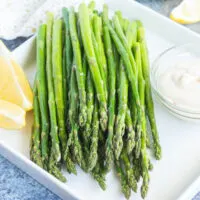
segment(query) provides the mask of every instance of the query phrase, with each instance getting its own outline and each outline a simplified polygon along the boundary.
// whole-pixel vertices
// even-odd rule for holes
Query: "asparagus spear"
[[[136,42],[133,47],[134,51],[134,54],[138,69],[138,88],[140,95],[140,99],[141,101],[143,100],[141,96],[145,86],[145,81],[143,79],[142,71],[141,66],[141,58],[142,56],[140,50],[140,46],[138,42]],[[135,147],[136,158],[138,158],[140,157],[141,143],[141,133],[136,131],[136,149]],[[146,133],[146,119],[144,117],[144,113],[145,105],[141,102],[142,112],[142,131]]]
[[[87,120],[86,125],[83,131],[83,135],[84,151],[86,157],[86,161],[87,160],[89,153],[90,155],[89,148],[90,150],[90,145],[92,130],[92,119],[94,107],[94,91],[93,82],[90,71],[88,69],[87,74],[87,81],[86,85],[87,99]]]
[[[97,181],[99,185],[102,189],[102,190],[106,190],[106,187],[105,180],[106,182],[104,174],[101,173],[100,165],[99,160],[98,158],[98,161],[95,167],[92,172],[92,174],[93,178]]]
[[[128,29],[126,33],[126,36],[124,35],[122,30],[121,30],[119,21],[116,15],[114,18],[114,22],[116,30],[127,51],[129,55],[130,60],[133,67],[133,69],[136,79],[136,83],[137,81],[138,73],[138,69],[136,68],[136,64],[133,56],[131,50],[131,48],[134,42],[136,42],[137,38],[136,39],[137,33],[136,35],[137,29],[137,25],[136,21],[133,21],[128,25],[127,19],[126,21],[125,19],[122,27],[126,30],[125,28],[127,27]],[[134,100],[134,95],[131,91],[130,94],[130,103],[131,103],[130,107],[133,119],[133,125],[138,135],[138,151],[139,153],[140,145],[140,136],[141,132],[140,128],[140,124],[138,124],[138,127],[136,127],[137,123],[141,123],[137,121],[138,119],[137,115],[139,114],[136,112],[140,112],[135,104],[136,104]]]
[[[93,119],[92,124],[93,128],[92,126],[92,131],[93,135],[92,133],[91,137],[90,152],[88,160],[88,170],[91,171],[95,166],[97,162],[98,156],[98,133],[99,129],[98,112],[98,104],[97,100],[95,100],[94,106]]]
[[[33,107],[34,121],[32,131],[32,141],[30,154],[31,160],[37,164],[39,166],[43,168],[43,163],[41,154],[41,150],[40,146],[41,140],[41,120],[39,104],[38,99],[38,92],[37,85],[38,79],[37,81],[37,76],[36,74],[35,81],[33,91],[34,96],[33,103]]]
[[[65,66],[63,66],[63,70],[65,67],[66,81],[66,90],[69,89],[67,87],[68,86],[69,86],[70,75],[71,71],[72,61],[72,50],[71,52],[72,47],[70,35],[69,24],[69,12],[67,8],[63,8],[62,10],[62,14],[64,22],[64,24],[65,30],[64,28],[65,36],[65,53],[64,51],[65,56],[63,56],[65,61]],[[66,104],[66,110],[68,110],[68,92],[66,91],[67,92],[67,94],[65,98]]]
[[[107,92],[106,89],[106,84],[105,86],[106,80],[105,72],[104,70],[101,56],[100,47],[97,41],[98,38],[96,38],[95,32],[97,32],[101,31],[101,26],[101,22],[99,23],[100,19],[99,21],[98,13],[95,13],[94,9],[95,3],[94,5],[92,0],[91,5],[90,3],[88,7],[89,11],[89,16],[91,29],[91,33],[92,41],[96,58],[100,73],[103,81],[105,92]],[[100,24],[100,26],[95,25],[95,23],[96,23]],[[97,30],[94,29],[97,28]],[[96,18],[97,20],[94,19]]]
[[[104,92],[106,93],[106,83],[105,85],[106,81],[106,77],[104,71],[102,62],[100,54],[100,49],[96,39],[93,31],[91,31],[92,42],[93,44],[95,54],[97,62],[101,77],[102,77],[103,84],[104,88]]]
[[[64,18],[65,30],[65,47],[66,63],[66,71],[68,83],[69,84],[71,70],[72,60],[72,50],[71,52],[72,47],[70,35],[70,31],[69,18],[69,12],[67,8],[63,8],[62,10],[63,20]]]
[[[50,114],[50,126],[51,146],[49,164],[49,172],[59,179],[65,183],[66,179],[62,174],[59,168],[59,163],[61,159],[60,144],[58,136],[58,129],[57,122],[56,109],[54,91],[53,81],[52,68],[52,36],[53,18],[53,14],[48,12],[47,17],[47,21],[46,42],[46,70],[48,94],[49,116]]]
[[[129,185],[134,192],[137,192],[137,182],[135,178],[133,168],[131,168],[131,164],[127,153],[125,148],[124,148],[121,155],[121,158],[124,164],[125,169],[127,178],[127,181]]]
[[[123,138],[122,140],[125,130],[125,117],[127,108],[128,92],[128,82],[124,68],[122,59],[121,59],[119,67],[120,72],[120,76],[118,92],[118,113],[116,117],[116,125],[115,123],[116,128],[116,132],[113,138],[114,152],[116,159],[119,159],[120,154],[122,150],[123,144]]]
[[[127,181],[127,179],[125,174],[122,168],[120,160],[115,160],[115,167],[117,174],[118,178],[119,177],[121,184],[122,189],[122,193],[124,194],[127,199],[129,199],[131,194],[131,189]]]
[[[105,95],[106,93],[106,99],[107,97],[107,71],[106,62],[105,58],[102,57],[102,51],[105,51],[102,49],[103,45],[101,39],[102,26],[102,22],[101,18],[97,15],[99,13],[95,13],[94,8],[94,7],[95,4],[90,3],[88,7],[89,8],[90,16],[89,14],[90,19],[91,33],[92,41],[96,58],[96,59],[99,69],[103,83]]]
[[[119,67],[119,76],[120,77],[118,81],[119,81],[118,90],[118,113],[116,119],[116,125],[115,123],[116,129],[116,133],[113,138],[114,150],[115,155],[116,159],[119,159],[120,154],[122,150],[123,144],[123,139],[122,139],[125,132],[125,119],[127,107],[128,93],[128,82],[125,71],[123,65],[123,61],[121,57]],[[127,30],[128,29],[124,30],[127,31]],[[123,25],[125,24],[121,24]],[[105,20],[106,22],[106,19]]]
[[[66,146],[67,139],[65,121],[66,123],[65,114],[64,96],[63,93],[63,82],[62,63],[62,20],[58,19],[54,21],[53,27],[52,46],[52,69],[53,77],[54,91],[56,106],[57,116],[58,130],[58,134],[61,144],[61,150],[63,156]]]
[[[61,159],[60,144],[59,145],[58,130],[57,121],[56,110],[56,106],[54,92],[53,80],[52,67],[52,35],[53,19],[53,15],[52,13],[48,13],[47,16],[47,25],[46,44],[46,74],[47,78],[48,94],[49,116],[50,114],[50,132],[52,143],[52,151],[55,155],[54,157],[58,163]]]
[[[98,66],[96,58],[92,41],[91,27],[90,26],[89,14],[87,6],[83,3],[79,5],[79,15],[81,31],[82,38],[85,51],[88,61],[96,90],[97,94],[97,97],[99,101],[100,106],[99,111],[100,109],[100,123],[103,130],[106,130],[107,126],[107,106],[106,97],[102,80]]]
[[[46,72],[45,67],[46,47],[46,25],[42,23],[39,28],[37,36],[37,57],[38,83],[38,93],[39,105],[41,113],[42,113],[41,118],[41,125],[42,123],[41,132],[41,147],[43,163],[43,167],[47,170],[48,167],[47,167],[49,159],[49,150],[48,146],[49,132],[49,122],[48,103],[48,96],[46,91],[47,89]]]
[[[149,66],[148,53],[145,38],[145,31],[140,21],[138,24],[139,28],[138,29],[138,41],[140,42],[142,58],[142,65],[143,75],[146,83],[145,88],[145,99],[147,110],[148,119],[149,119],[151,127],[154,145],[154,151],[156,159],[161,159],[161,156],[162,152],[159,140],[159,137],[157,129],[155,115],[154,110],[154,106],[152,97],[150,80],[149,73]]]
[[[114,127],[115,115],[116,97],[115,99],[116,93],[116,89],[115,91],[116,85],[116,63],[115,61],[113,52],[111,39],[109,31],[106,25],[104,25],[103,28],[103,33],[106,55],[108,59],[108,73],[109,71],[108,80],[109,84],[108,91],[108,116],[109,114],[108,123],[108,136],[106,142],[106,149],[105,156],[106,154],[105,161],[105,165],[108,172],[111,168],[113,159],[113,149],[112,151],[113,146],[112,142],[113,138],[113,131]],[[104,17],[108,18],[107,17],[106,14],[105,12]]]
[[[74,173],[76,176],[77,172],[76,169],[75,164],[71,158],[72,155],[71,154],[70,150],[73,144],[73,139],[74,139],[72,130],[69,134],[66,147],[64,154],[64,159],[66,163],[66,167],[68,172],[70,173]]]
[[[138,70],[139,74],[138,75],[138,88],[140,96],[140,100],[142,109],[142,125],[141,144],[141,163],[142,171],[143,183],[141,189],[141,194],[143,198],[145,197],[148,191],[149,178],[149,174],[148,169],[149,165],[147,156],[146,145],[146,127],[145,108],[145,82],[143,78],[142,67],[141,62],[142,56],[141,58],[140,44],[138,43],[137,42],[134,46],[136,62],[137,62]],[[136,149],[137,151],[137,148]],[[137,152],[136,153],[137,155]]]
[[[133,157],[133,167],[135,179],[138,181],[136,182],[139,182],[141,173],[141,171],[140,158],[136,158],[134,154]]]
[[[82,61],[83,71],[84,77],[83,75],[84,81],[86,91],[86,95],[87,93],[87,73],[88,69],[86,68],[88,68],[87,63],[87,59],[85,54],[83,52]],[[86,106],[87,104],[87,95],[86,96]]]
[[[96,14],[93,17],[93,21],[94,33],[99,49],[99,55],[101,63],[101,64],[103,71],[100,70],[102,78],[104,82],[104,85],[106,94],[107,96],[107,83],[108,85],[107,81],[108,79],[107,76],[108,78],[107,66],[107,62],[104,50],[104,46],[102,40],[103,31],[102,28],[102,18],[100,17]]]
[[[95,168],[93,169],[91,173],[95,180],[99,183],[100,187],[104,190],[106,189],[105,176],[104,158],[105,154],[104,153],[105,149],[104,148],[104,142],[105,142],[104,138],[104,134],[102,130],[100,129],[99,128],[98,139],[99,137],[98,144],[98,158]]]
[[[69,118],[71,130],[72,138],[72,145],[74,157],[78,164],[81,166],[82,160],[83,158],[82,151],[78,135],[78,131],[79,129],[77,121],[78,117],[78,107],[77,103],[78,97],[78,90],[76,76],[76,68],[75,59],[74,57],[73,65],[71,70],[70,89],[70,93],[69,98],[70,102],[69,109]]]
[[[122,138],[124,133],[125,122],[125,118],[127,110],[128,89],[128,81],[126,75],[126,74],[123,68],[123,63],[121,58],[120,65],[120,79],[119,92],[118,97],[119,95],[118,110],[118,114],[116,120],[116,135],[114,136],[115,154],[116,158],[118,159],[121,152],[123,146],[123,142]],[[125,38],[129,44],[130,46],[132,43],[133,38],[131,34],[132,28],[132,24],[129,24],[126,29],[128,30],[125,30],[126,34]],[[130,142],[129,144],[129,149],[130,147]]]
[[[136,124],[137,126],[137,107],[135,102],[133,93],[132,93],[130,89],[129,92],[129,108],[131,113],[132,121],[134,129],[137,133]],[[132,39],[132,43],[130,42],[129,41],[129,46],[131,49],[133,45],[137,40],[137,25],[136,21],[132,21],[130,26],[128,27],[132,30],[130,31],[129,32],[129,37],[133,38]],[[137,71],[138,73],[138,70]]]
[[[70,33],[72,44],[73,50],[76,66],[76,74],[78,87],[79,95],[80,108],[79,123],[82,128],[85,124],[87,119],[87,115],[86,98],[85,86],[84,81],[84,77],[82,63],[81,54],[80,45],[77,33],[76,20],[75,12],[73,7],[72,6],[69,12]]]
[[[89,138],[90,134],[90,130],[92,123],[91,125],[92,119],[92,118],[94,107],[94,89],[93,82],[90,71],[88,69],[87,74],[87,113],[88,117],[87,119],[86,128],[87,138]]]
[[[66,65],[66,58],[65,53],[66,55],[65,51],[66,51],[65,45],[64,45],[62,53],[62,64],[63,80],[63,95],[64,103],[65,113],[64,111],[65,116],[64,117],[66,120],[67,122],[67,115],[68,105],[68,101],[67,96],[68,98],[68,91],[67,93],[68,88],[67,87],[68,85],[67,80]],[[64,30],[63,33],[63,38],[62,36],[63,40],[65,38],[64,35]]]
[[[128,108],[126,112],[125,123],[127,131],[127,153],[130,154],[135,146],[135,132],[133,126],[133,124],[130,111],[129,108]]]

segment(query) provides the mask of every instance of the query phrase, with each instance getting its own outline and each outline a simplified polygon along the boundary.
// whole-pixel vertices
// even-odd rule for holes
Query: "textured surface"
[[[19,169],[13,165],[8,161],[2,157],[0,155],[0,200],[60,200],[60,198],[53,194],[38,183],[26,174]],[[167,16],[169,15],[171,9],[175,6],[181,1],[179,0],[137,0],[140,2],[152,8],[158,12]],[[26,40],[26,38],[17,38],[16,40],[8,41],[4,41],[8,47],[12,50],[18,46]],[[194,24],[196,25],[191,25],[188,27],[200,33],[200,24]]]

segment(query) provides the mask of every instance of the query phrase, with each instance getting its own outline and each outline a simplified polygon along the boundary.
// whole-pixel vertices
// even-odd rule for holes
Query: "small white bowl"
[[[159,55],[153,63],[151,70],[151,83],[153,92],[156,98],[160,104],[165,106],[169,112],[178,117],[182,119],[185,119],[200,122],[200,111],[192,109],[186,108],[186,107],[174,104],[170,99],[163,95],[161,91],[159,91],[159,79],[160,75],[164,73],[169,67],[174,67],[177,62],[179,61],[184,62],[184,59],[188,61],[189,57],[198,58],[200,58],[200,48],[198,44],[183,44],[185,45],[176,46],[168,49]]]

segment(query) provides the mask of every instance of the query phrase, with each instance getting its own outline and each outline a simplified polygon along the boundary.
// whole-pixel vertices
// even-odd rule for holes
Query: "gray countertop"
[[[0,200],[59,200],[61,199],[48,190],[33,179],[25,173],[12,164],[7,160],[0,155]],[[139,0],[137,1],[149,7],[166,16],[168,16],[170,12],[173,7],[180,3],[181,0]],[[12,50],[18,46],[26,40],[28,38],[26,38],[21,37],[14,40],[9,41],[5,40],[3,40],[10,49]],[[200,33],[200,23],[192,25],[188,25],[188,27],[195,31]]]

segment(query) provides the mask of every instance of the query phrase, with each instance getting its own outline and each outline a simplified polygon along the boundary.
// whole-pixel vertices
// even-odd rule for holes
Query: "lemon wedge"
[[[200,0],[183,0],[177,7],[173,9],[170,15],[170,18],[175,21],[182,24],[190,24],[195,23],[200,21]]]
[[[0,127],[8,129],[20,129],[25,126],[25,111],[20,107],[16,105],[6,101],[2,100],[0,100]]]
[[[21,67],[16,63],[12,57],[10,52],[9,51],[1,41],[0,42],[0,100],[4,100],[17,105],[24,109],[26,111],[31,110],[32,108],[33,98],[33,94],[28,81]]]

